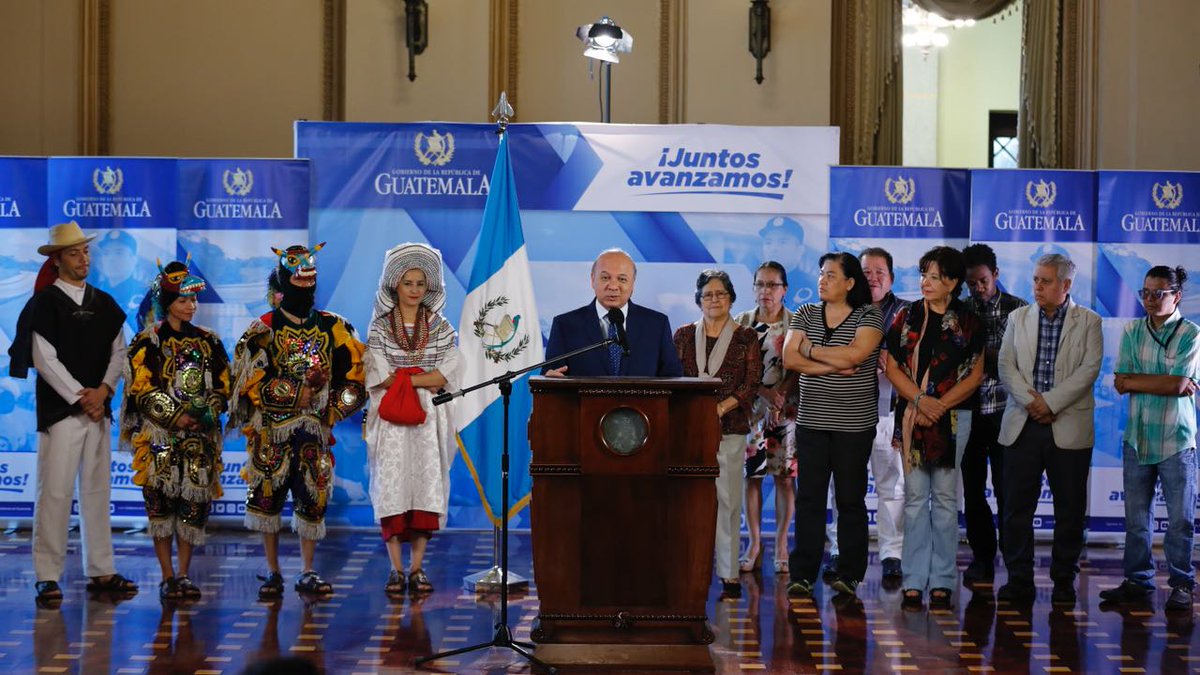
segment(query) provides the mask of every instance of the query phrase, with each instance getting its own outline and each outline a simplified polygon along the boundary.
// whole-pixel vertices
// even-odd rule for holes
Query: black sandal
[[[267,576],[257,575],[258,579],[264,582],[260,587],[258,593],[259,600],[271,600],[281,598],[284,591],[284,581],[280,572],[270,572]]]
[[[328,595],[333,593],[332,585],[324,581],[315,570],[307,570],[301,573],[293,588],[298,592],[316,595]]]
[[[419,568],[410,573],[408,580],[409,588],[412,593],[428,593],[433,591],[434,587],[423,569]]]
[[[183,597],[180,589],[179,580],[174,577],[170,577],[161,581],[159,585],[159,593],[160,599],[167,600],[176,600]]]
[[[136,594],[138,591],[138,585],[134,582],[124,577],[118,573],[113,573],[107,577],[104,581],[100,581],[100,577],[93,577],[86,587],[87,592],[130,594]]]
[[[43,580],[35,583],[36,599],[43,602],[59,601],[63,599],[63,593],[58,583],[53,580]]]
[[[923,594],[921,590],[915,589],[907,589],[903,591],[902,598],[902,606],[905,608],[920,608],[922,604],[922,600]]]
[[[176,577],[176,581],[181,597],[192,600],[199,600],[202,596],[202,591],[187,575]]]
[[[384,589],[386,594],[390,596],[394,596],[401,595],[405,592],[407,585],[406,579],[402,573],[393,569],[389,574],[387,582]]]
[[[935,588],[930,590],[929,594],[931,607],[944,608],[949,608],[951,605],[952,590],[945,588]]]

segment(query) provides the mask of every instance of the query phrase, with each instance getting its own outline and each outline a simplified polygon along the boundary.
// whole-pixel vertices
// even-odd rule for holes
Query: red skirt
[[[410,542],[414,534],[428,538],[432,537],[433,532],[439,529],[439,515],[435,513],[421,510],[414,510],[397,515],[389,516],[382,519],[380,524],[383,541],[386,541],[392,537],[396,537],[402,542]]]

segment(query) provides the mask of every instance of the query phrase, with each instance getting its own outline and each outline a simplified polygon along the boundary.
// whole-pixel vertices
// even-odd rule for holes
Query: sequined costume
[[[133,452],[134,484],[142,486],[151,537],[158,539],[176,535],[195,545],[203,545],[210,501],[223,495],[220,483],[222,435],[219,416],[225,410],[230,393],[230,374],[227,354],[216,333],[185,322],[177,332],[165,321],[140,332],[129,346],[122,416],[121,449]],[[198,431],[178,429],[175,422],[185,413],[200,423]]]
[[[311,309],[311,293],[299,293],[300,299],[290,298],[290,277],[311,268],[314,278],[313,252],[298,246],[280,252],[281,266],[272,276],[272,287],[284,296],[282,304],[251,324],[238,343],[233,356],[233,390],[229,427],[246,435],[248,457],[241,474],[248,486],[245,526],[253,530],[271,533],[281,530],[280,515],[288,492],[292,492],[294,509],[293,528],[304,539],[319,540],[325,536],[324,516],[334,480],[331,430],[333,425],[356,412],[365,402],[363,355],[365,349],[346,320],[332,313]],[[307,406],[302,406],[303,388],[307,382],[314,390]],[[298,324],[287,315],[304,317]]]

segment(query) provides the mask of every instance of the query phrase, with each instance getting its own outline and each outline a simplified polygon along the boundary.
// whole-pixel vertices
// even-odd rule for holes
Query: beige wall
[[[950,41],[939,53],[938,110],[936,121],[938,132],[937,165],[945,167],[984,168],[989,165],[988,130],[989,110],[1018,110],[1020,86],[1021,32],[1021,14],[1017,12],[1002,20],[984,20],[972,26],[947,31]]]
[[[11,0],[0,4],[0,65],[0,136],[0,154],[25,155],[75,154],[80,150],[79,94],[80,58],[80,10],[78,0]]]
[[[113,0],[111,19],[111,153],[117,155],[222,156],[292,156],[292,121],[299,118],[322,119],[323,12],[320,0],[208,0]]]
[[[771,125],[828,125],[830,117],[830,95],[832,0],[790,0],[771,3],[771,50],[763,64],[764,81],[761,85],[754,83],[755,61],[748,49],[748,2],[732,2],[728,0],[686,0],[687,10],[684,122]]]
[[[520,0],[518,46],[519,96],[517,122],[561,121],[600,122],[598,91],[600,73],[599,62],[595,62],[595,79],[588,79],[588,59],[582,56],[584,46],[574,34],[578,26],[595,22],[606,14],[634,37],[633,52],[620,55],[620,62],[612,67],[612,123],[654,123],[658,122],[659,3],[651,0],[562,1],[558,0]]]
[[[1196,33],[1200,25],[1200,3],[1193,0],[1156,0],[1153,4],[1131,0],[1105,0],[1099,3],[1099,39],[1097,117],[1097,168],[1200,170],[1200,131],[1196,125],[1200,115],[1200,41]]]
[[[428,18],[429,30],[428,45],[424,53],[416,57],[416,81],[408,81],[408,58],[405,38],[404,5],[403,0],[351,0],[347,5],[346,84],[346,120],[400,122],[426,120],[485,122],[495,102],[488,102],[489,28],[488,3],[483,0],[438,0],[429,3]]]
[[[293,119],[320,119],[323,111],[323,0],[108,0],[111,11],[110,151],[115,154],[206,156],[231,155],[290,156]],[[826,124],[829,118],[831,0],[778,0],[772,4],[772,50],[766,61],[762,86],[753,82],[754,63],[746,48],[747,3],[727,0],[666,0],[682,19],[674,28],[684,60],[675,83],[680,121],[745,124]],[[1105,0],[1099,3],[1096,159],[1101,168],[1166,168],[1200,170],[1200,134],[1194,128],[1200,97],[1197,81],[1200,43],[1193,34],[1200,21],[1200,1],[1155,0],[1153,12],[1134,0]],[[345,100],[346,119],[392,121],[427,119],[484,121],[492,104],[489,93],[491,10],[504,4],[493,0],[436,0],[430,3],[430,48],[417,59],[417,82],[407,81],[400,0],[351,0],[347,2]],[[635,50],[614,68],[613,120],[617,122],[655,123],[659,118],[662,2],[651,0],[507,0],[519,8],[517,54],[518,121],[599,120],[595,81],[590,81],[573,29],[608,12],[635,35]],[[74,154],[80,152],[82,0],[5,0],[0,11],[0,154]],[[943,58],[944,78],[962,63],[975,88],[958,97],[943,92],[939,164],[984,165],[983,114],[963,113],[963,105],[1012,108],[1010,93],[1001,101],[984,100],[993,93],[1012,91],[1010,69],[998,72],[991,48],[958,31]],[[978,129],[962,132],[945,127],[952,119],[967,120]],[[1015,17],[983,29],[1018,30]],[[976,54],[952,59],[955,51],[969,46]]]

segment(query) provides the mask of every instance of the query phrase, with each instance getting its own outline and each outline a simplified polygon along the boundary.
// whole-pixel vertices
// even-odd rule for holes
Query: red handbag
[[[411,381],[411,375],[420,374],[425,371],[417,366],[403,369],[397,369],[394,381],[381,400],[379,408],[379,416],[386,421],[400,425],[420,425],[426,420],[426,414],[420,404],[418,394]]]

